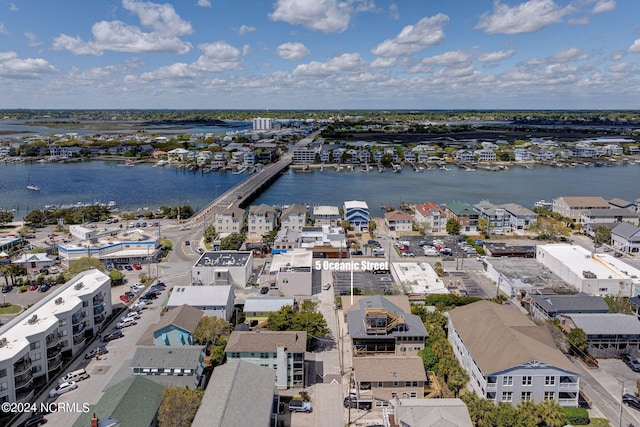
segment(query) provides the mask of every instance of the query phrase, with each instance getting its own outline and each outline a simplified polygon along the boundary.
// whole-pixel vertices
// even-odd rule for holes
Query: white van
[[[70,382],[77,382],[86,379],[90,378],[90,375],[84,370],[86,369],[78,369],[69,373],[59,380],[59,383]]]
[[[384,249],[380,248],[374,248],[372,252],[374,256],[384,256],[385,254],[385,253]]]
[[[438,256],[440,255],[438,251],[436,249],[425,247],[424,251],[424,255],[427,256]]]

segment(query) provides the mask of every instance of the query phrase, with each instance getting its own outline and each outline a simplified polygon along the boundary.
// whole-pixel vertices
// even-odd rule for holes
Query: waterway
[[[342,205],[345,200],[364,200],[369,204],[372,214],[377,215],[381,206],[432,201],[442,204],[459,201],[473,204],[485,199],[497,204],[513,202],[531,208],[536,201],[562,196],[601,196],[607,199],[616,197],[631,201],[639,199],[640,166],[558,168],[547,166],[535,166],[530,169],[515,165],[504,171],[489,171],[481,169],[469,172],[459,169],[416,172],[405,166],[402,173],[383,172],[337,171],[333,170],[302,172],[291,170],[283,174],[253,202],[275,205],[298,203],[313,205]],[[137,164],[132,167],[119,167],[115,162],[95,161],[74,163],[0,164],[0,209],[15,209],[14,215],[18,220],[32,210],[51,205],[116,201],[122,210],[130,211],[145,207],[152,209],[165,205],[189,204],[197,210],[207,205],[216,197],[248,177],[244,174],[236,175],[229,172],[216,172],[205,174],[168,166],[155,168],[150,164]],[[42,189],[37,192],[27,190],[30,175],[32,182]]]

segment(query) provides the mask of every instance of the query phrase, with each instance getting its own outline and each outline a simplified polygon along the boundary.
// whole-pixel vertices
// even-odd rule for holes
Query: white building
[[[443,294],[450,293],[446,286],[446,284],[437,274],[430,263],[426,262],[393,262],[391,265],[391,271],[395,281],[404,287],[409,287],[404,292],[414,295]]]
[[[224,206],[217,206],[213,211],[213,224],[217,232],[221,237],[225,237],[230,234],[241,233],[244,226],[244,210],[235,206],[230,207]]]
[[[231,285],[242,288],[246,287],[252,270],[253,258],[253,253],[250,251],[243,252],[233,251],[208,251],[202,254],[191,270],[191,276],[192,284],[197,285]]]
[[[219,286],[175,286],[172,291],[166,306],[168,310],[178,308],[184,304],[203,311],[205,316],[214,316],[229,321],[233,315],[235,295],[232,286],[228,285],[226,286],[223,285]]]
[[[590,295],[598,295],[603,296],[607,295],[633,297],[638,295],[640,288],[640,270],[639,270],[608,254],[592,253],[588,250],[578,245],[559,244],[550,244],[546,245],[537,245],[536,250],[536,259],[566,282],[571,285],[579,292],[583,292]]]
[[[65,284],[59,285],[44,298],[0,328],[0,402],[29,402],[34,396],[34,387],[47,385],[59,372],[63,364],[63,356],[70,358],[83,351],[88,339],[94,336],[101,328],[112,311],[110,281],[109,277],[98,270],[93,269],[81,273]]]
[[[297,204],[293,204],[283,210],[280,217],[281,228],[285,229],[290,229],[296,231],[301,231],[304,226],[305,228],[307,210],[306,206]]]
[[[425,232],[436,233],[445,233],[446,231],[447,215],[445,211],[436,204],[432,202],[427,202],[416,206],[415,205],[414,220],[419,226],[424,228]]]
[[[252,118],[253,130],[256,131],[272,130],[273,128],[274,119],[270,118],[263,118],[260,117],[256,118]]]
[[[263,236],[276,228],[276,213],[274,207],[264,204],[260,205],[254,205],[250,206],[246,220],[247,228],[247,239],[255,241],[262,241]]]
[[[368,205],[365,201],[357,201],[344,201],[344,219],[350,223],[351,229],[355,232],[364,232],[368,231],[370,216]]]
[[[340,226],[341,218],[338,206],[314,206],[313,211],[313,216],[315,221],[315,225],[320,226],[324,225],[328,225],[332,227],[336,227]]]
[[[563,216],[570,218],[575,222],[579,222],[583,214],[588,210],[601,208],[605,209],[610,208],[609,203],[603,198],[598,196],[592,197],[584,196],[586,197],[578,196],[564,196],[553,199],[552,211],[560,214]]]
[[[261,278],[261,284],[269,287],[278,289],[280,294],[286,296],[308,296],[312,294],[312,273],[313,253],[304,249],[295,249],[287,252],[274,255],[269,270],[269,276]]]

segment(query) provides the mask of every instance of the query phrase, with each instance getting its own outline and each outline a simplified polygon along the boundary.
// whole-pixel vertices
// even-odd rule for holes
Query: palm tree
[[[556,402],[552,400],[548,399],[539,403],[536,407],[536,411],[541,422],[545,423],[549,427],[561,427],[565,425],[567,420],[562,410],[562,407]]]

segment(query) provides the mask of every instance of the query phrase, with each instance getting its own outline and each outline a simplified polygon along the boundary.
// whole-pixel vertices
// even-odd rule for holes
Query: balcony
[[[100,305],[104,302],[105,298],[100,294],[98,295],[96,295],[93,299],[93,305],[95,306]]]
[[[17,377],[25,372],[25,371],[30,370],[32,364],[31,359],[25,359],[14,364],[14,378]]]
[[[54,358],[47,361],[48,366],[47,369],[49,373],[61,367],[63,363],[63,360],[60,353],[54,357]]]
[[[47,360],[53,359],[61,353],[62,346],[61,345],[57,345],[57,346],[47,350]]]
[[[30,370],[19,376],[14,378],[14,386],[16,390],[17,391],[22,388],[32,383],[32,378],[33,376],[31,370]]]
[[[49,349],[55,347],[60,341],[61,338],[57,333],[52,336],[46,338],[46,348]]]
[[[86,313],[85,312],[81,312],[81,313],[73,315],[72,318],[72,325],[75,325],[81,322],[85,319],[86,315]]]
[[[35,392],[33,388],[33,386],[31,386],[31,388],[27,390],[22,390],[20,393],[16,392],[16,402],[19,403],[26,402],[32,400],[34,396]]]
[[[72,331],[73,335],[75,336],[83,332],[85,328],[85,323],[80,323],[73,326]]]
[[[82,344],[86,341],[86,336],[83,334],[72,337],[74,338],[73,339],[73,344],[74,346],[78,346]]]
[[[104,312],[105,309],[104,304],[101,304],[94,307],[93,312],[94,316],[98,315]]]
[[[493,382],[495,383],[487,383],[485,389],[486,392],[497,391],[497,383]]]
[[[572,383],[565,382],[561,382],[558,387],[559,391],[570,392],[576,392],[580,389],[579,388],[578,382],[570,382]]]
[[[98,325],[102,323],[106,318],[106,316],[104,312],[94,317],[94,325]]]

